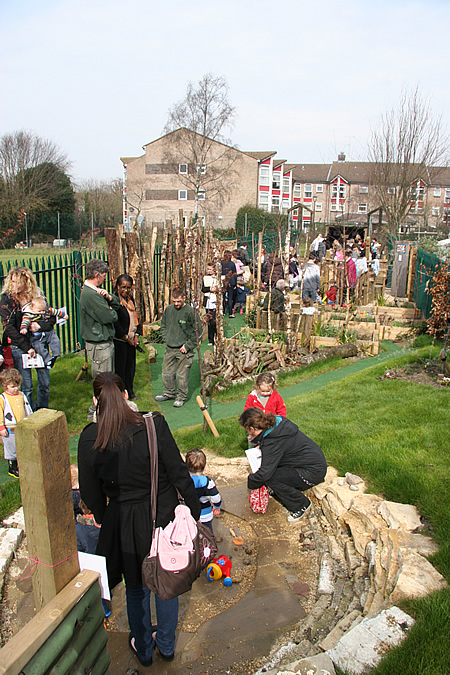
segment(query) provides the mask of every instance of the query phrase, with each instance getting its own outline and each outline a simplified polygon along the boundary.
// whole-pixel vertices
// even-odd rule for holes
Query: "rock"
[[[356,550],[352,542],[350,540],[346,542],[345,549],[345,557],[347,564],[348,572],[351,577],[353,570],[360,566],[360,561],[356,554]]]
[[[323,512],[332,528],[335,533],[339,526],[339,521],[342,516],[346,513],[346,508],[342,504],[333,494],[330,493],[322,500],[321,505]]]
[[[386,650],[400,643],[406,636],[408,629],[415,623],[412,618],[397,607],[392,607],[375,616],[364,619],[341,638],[336,646],[326,652],[336,666],[343,671],[358,675],[362,675],[377,666]]]
[[[367,544],[372,540],[372,531],[368,532],[365,524],[361,520],[361,519],[347,511],[343,518],[346,524],[350,529],[354,545],[358,553],[363,557],[364,557]]]
[[[408,598],[422,597],[436,591],[442,590],[447,584],[443,576],[433,567],[429,561],[413,551],[401,549],[399,556],[399,567],[394,589],[390,597],[392,603],[396,603]]]
[[[327,489],[323,483],[312,488],[312,492],[314,495],[319,501],[323,499],[328,493]]]
[[[333,561],[331,557],[328,553],[324,553],[321,559],[320,567],[318,587],[317,591],[318,595],[323,595],[332,594],[334,589],[333,576],[334,578],[333,567],[334,569]]]
[[[345,474],[346,482],[350,485],[356,485],[364,482],[362,478],[357,475],[348,472]]]
[[[354,484],[350,484],[349,487],[350,490],[355,491],[359,491],[359,490],[358,486]]]
[[[295,582],[292,586],[293,590],[296,595],[302,596],[305,598],[307,598],[310,591],[310,588],[308,584],[303,582],[304,583]]]
[[[361,612],[357,610],[353,610],[343,618],[319,644],[319,645],[324,652],[335,647],[342,636],[359,623],[362,619]]]
[[[277,675],[335,675],[335,671],[333,663],[327,654],[318,654],[315,656],[308,657],[288,665],[278,670]]]
[[[337,481],[337,485],[339,486],[343,486],[345,485],[345,481],[342,479],[341,479]]]
[[[399,547],[413,550],[419,554],[427,557],[436,553],[439,549],[438,545],[430,537],[420,534],[413,533],[402,530],[397,530],[396,532],[398,539]]]
[[[328,487],[328,492],[335,496],[339,500],[343,507],[347,510],[351,507],[356,496],[349,490],[349,486],[345,482],[341,487],[337,483],[333,483]]]
[[[378,507],[377,511],[389,526],[390,528],[395,529],[401,528],[407,531],[414,531],[422,526],[417,508],[411,505],[391,502],[387,501],[382,501]]]

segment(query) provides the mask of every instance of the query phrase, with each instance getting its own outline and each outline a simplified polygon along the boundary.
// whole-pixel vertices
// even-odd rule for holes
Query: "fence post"
[[[47,409],[41,409],[21,422],[16,427],[16,440],[20,473],[20,483],[28,546],[29,557],[38,563],[31,562],[33,588],[36,610],[39,611],[67,585],[79,572],[70,473],[70,466],[67,425],[64,413]]]
[[[82,281],[82,257],[79,251],[73,251],[74,287],[75,296],[74,309],[75,324],[74,325],[76,333],[76,342],[80,344],[81,348],[84,348],[84,342],[81,337],[80,318],[80,301]]]

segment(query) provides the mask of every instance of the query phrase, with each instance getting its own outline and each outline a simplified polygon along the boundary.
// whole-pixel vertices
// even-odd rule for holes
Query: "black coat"
[[[3,345],[7,345],[6,339],[9,338],[12,344],[26,352],[31,348],[30,335],[29,331],[25,336],[20,333],[20,327],[22,319],[22,312],[19,304],[10,296],[4,293],[0,298],[0,317],[4,329],[3,338]],[[40,321],[39,324],[43,332],[48,332],[54,328],[56,321],[56,316],[51,316],[48,321]]]
[[[288,419],[277,416],[277,425],[268,431],[263,432],[253,439],[252,444],[260,446],[262,457],[261,466],[258,471],[248,476],[248,485],[249,489],[255,489],[265,484],[271,478],[278,467],[289,467],[301,470],[301,475],[307,480],[314,485],[322,482],[325,477],[327,469],[326,460],[319,446],[299,430],[298,426]]]
[[[123,573],[126,583],[136,587],[142,584],[141,569],[142,561],[150,550],[152,531],[150,508],[150,460],[145,426],[130,426],[123,432],[125,439],[121,447],[107,448],[103,453],[93,449],[97,434],[97,424],[89,424],[81,434],[78,447],[79,482],[81,497],[102,527],[96,553],[106,557],[110,588],[120,582]],[[174,508],[178,505],[177,489],[184,498],[194,518],[198,520],[200,516],[200,505],[193,482],[164,417],[158,413],[153,413],[158,443],[158,464],[159,470],[156,525],[164,527],[174,518]]]
[[[130,315],[126,307],[120,304],[120,308],[117,310],[118,319],[115,325],[115,338],[122,340],[127,335],[128,335],[130,323]],[[136,334],[142,335],[142,327],[140,323],[136,329]]]

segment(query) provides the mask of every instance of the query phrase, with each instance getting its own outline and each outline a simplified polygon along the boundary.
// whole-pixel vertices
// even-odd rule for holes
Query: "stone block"
[[[382,501],[378,507],[378,512],[389,526],[390,528],[395,529],[401,528],[407,531],[412,531],[422,527],[418,510],[415,506],[387,501]]]
[[[447,584],[444,578],[431,564],[428,560],[413,551],[401,549],[399,555],[399,567],[394,589],[390,597],[391,603],[397,603],[405,599],[421,597],[425,596],[433,592],[442,590]]]
[[[382,503],[382,499],[376,495],[368,494],[362,494],[354,497],[353,503],[349,509],[350,513],[360,519],[365,526],[367,531],[373,533],[378,527],[385,527],[385,522],[381,516],[377,514],[377,507]]]
[[[4,574],[7,570],[10,562],[21,541],[23,534],[23,530],[18,528],[13,528],[0,528],[0,574]]]
[[[312,492],[316,498],[320,501],[328,494],[328,492],[327,488],[324,483],[322,483],[317,485],[312,488]]]
[[[318,588],[317,595],[325,595],[332,594],[334,589],[334,565],[333,560],[329,553],[323,554],[321,559],[320,566]]]
[[[341,517],[346,513],[346,509],[342,506],[341,502],[332,494],[330,493],[322,500],[321,504],[322,510],[334,532],[336,532],[339,526],[339,522]]]
[[[336,497],[341,503],[343,507],[347,510],[352,506],[353,502],[357,495],[350,490],[348,484],[344,482],[344,484],[339,486],[337,482],[334,482],[328,486],[328,492]]]
[[[359,554],[363,557],[365,556],[366,546],[372,539],[373,533],[372,528],[368,529],[364,522],[357,515],[347,512],[342,517],[345,523],[350,529],[355,548]]]
[[[421,555],[428,557],[436,553],[439,549],[438,545],[429,537],[421,534],[408,532],[400,529],[396,531],[399,547],[412,550]]]
[[[386,650],[399,644],[406,636],[408,629],[413,625],[414,619],[396,607],[392,607],[373,617],[366,618],[348,632],[341,638],[336,646],[327,652],[334,664],[343,671],[357,675],[362,675],[377,666]]]
[[[278,671],[277,675],[335,675],[335,671],[333,663],[327,654],[317,654],[319,655],[309,657],[293,663]]]
[[[347,564],[348,572],[351,577],[353,571],[360,566],[361,562],[356,553],[356,550],[351,540],[347,540],[345,547],[345,557]]]
[[[361,612],[357,610],[354,610],[346,615],[319,644],[319,645],[323,651],[327,651],[335,647],[342,636],[362,620]]]

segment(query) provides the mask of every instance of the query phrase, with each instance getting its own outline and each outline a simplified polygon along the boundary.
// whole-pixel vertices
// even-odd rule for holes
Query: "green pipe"
[[[100,585],[97,580],[80,599],[63,621],[55,630],[22,670],[23,675],[39,675],[46,672],[58,658],[68,643],[72,640],[75,627],[77,621],[84,621],[93,607],[98,605],[102,606],[101,601]]]
[[[98,602],[98,605],[90,608],[90,612],[81,626],[77,627],[74,632],[73,638],[66,647],[58,660],[49,671],[49,675],[66,675],[73,667],[99,627],[103,627],[104,613],[102,604]]]
[[[84,650],[80,655],[75,664],[70,671],[71,675],[89,673],[92,675],[97,672],[101,675],[105,672],[110,662],[110,656],[107,649],[108,634],[102,625],[94,634]]]

